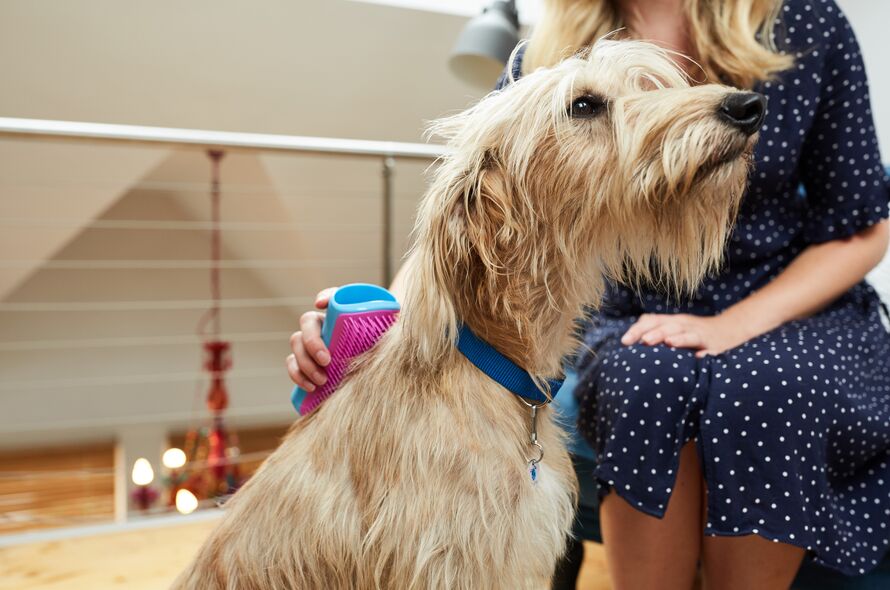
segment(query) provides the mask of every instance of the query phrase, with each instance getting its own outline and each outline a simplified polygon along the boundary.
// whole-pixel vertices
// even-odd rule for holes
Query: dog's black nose
[[[765,115],[766,99],[762,94],[751,92],[734,92],[724,99],[719,108],[719,115],[727,122],[748,135],[752,135],[758,131],[762,124]]]

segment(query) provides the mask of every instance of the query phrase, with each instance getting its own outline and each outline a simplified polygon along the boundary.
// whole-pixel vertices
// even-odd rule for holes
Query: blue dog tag
[[[538,462],[534,461],[529,463],[528,472],[531,480],[533,484],[537,484],[540,474]]]

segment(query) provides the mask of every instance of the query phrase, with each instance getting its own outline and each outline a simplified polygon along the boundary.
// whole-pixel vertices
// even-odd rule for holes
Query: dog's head
[[[645,42],[601,40],[587,52],[547,69],[540,69],[488,96],[466,111],[433,124],[431,132],[448,140],[449,155],[442,160],[418,218],[418,243],[431,245],[437,276],[458,299],[459,308],[483,304],[502,314],[507,301],[527,300],[530,307],[562,298],[552,296],[560,289],[585,289],[578,297],[596,304],[605,275],[621,280],[645,279],[688,292],[720,261],[724,243],[746,183],[748,160],[764,113],[764,97],[719,85],[692,86],[664,49]],[[473,312],[458,308],[461,315]]]

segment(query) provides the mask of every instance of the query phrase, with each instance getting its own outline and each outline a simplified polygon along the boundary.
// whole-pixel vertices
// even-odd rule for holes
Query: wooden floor
[[[188,562],[204,538],[215,525],[215,520],[190,524],[50,542],[37,543],[0,549],[0,590],[98,590],[109,588],[132,590],[154,590],[166,588]],[[578,588],[582,590],[605,590],[609,588],[601,546],[588,544],[584,568]]]
[[[132,590],[165,589],[189,560],[209,531],[217,524],[215,520],[185,525],[148,529],[0,548],[0,590],[48,589],[57,590],[79,590],[113,588]]]

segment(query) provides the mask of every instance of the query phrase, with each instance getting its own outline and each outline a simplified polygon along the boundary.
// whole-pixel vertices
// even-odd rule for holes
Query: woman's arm
[[[645,314],[622,336],[622,343],[627,345],[639,342],[647,345],[664,344],[676,347],[698,349],[698,356],[720,353],[792,320],[807,317],[821,310],[864,278],[882,259],[890,242],[890,222],[885,220],[849,237],[809,246],[782,272],[767,285],[715,316]]]
[[[885,220],[845,239],[834,240],[808,247],[778,276],[763,288],[724,311],[722,315],[741,323],[749,324],[757,333],[763,333],[791,320],[807,317],[821,310],[864,278],[884,257],[890,241],[890,223]]]

